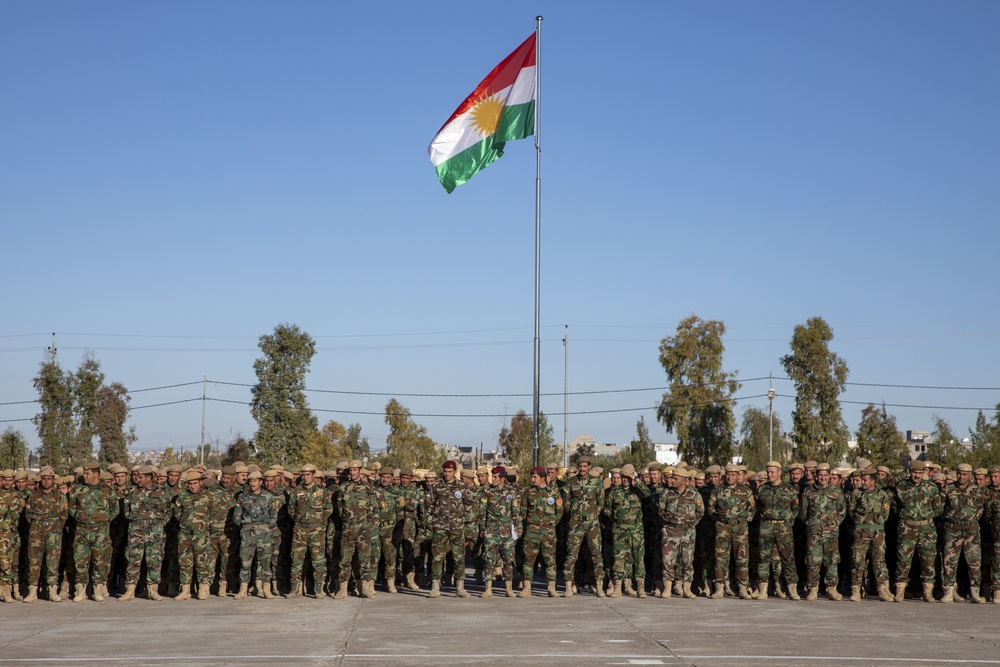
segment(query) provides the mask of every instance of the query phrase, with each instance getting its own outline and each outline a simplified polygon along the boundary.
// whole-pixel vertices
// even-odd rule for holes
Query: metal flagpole
[[[540,171],[541,156],[540,135],[540,33],[543,17],[539,15],[536,19],[534,129],[536,153],[535,222],[535,276],[534,317],[533,404],[533,466],[539,466],[540,400],[540,337],[539,333],[540,307],[540,204],[541,194]]]

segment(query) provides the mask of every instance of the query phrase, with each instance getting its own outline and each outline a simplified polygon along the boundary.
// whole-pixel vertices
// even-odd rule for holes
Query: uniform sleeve
[[[695,491],[695,516],[694,523],[696,524],[700,522],[704,515],[706,510],[701,494]]]

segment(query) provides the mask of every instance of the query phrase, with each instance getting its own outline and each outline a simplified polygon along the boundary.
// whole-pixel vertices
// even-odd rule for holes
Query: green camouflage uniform
[[[0,490],[0,585],[6,585],[15,588],[19,584],[17,575],[20,543],[18,532],[18,525],[25,503],[25,498],[24,494],[13,489],[7,490]]]
[[[756,502],[749,485],[736,484],[732,486],[723,485],[714,489],[710,495],[706,512],[713,519],[715,540],[714,580],[719,586],[729,581],[730,557],[735,561],[736,580],[739,585],[749,585],[749,523],[755,515]]]
[[[433,529],[433,536],[431,545],[432,565],[431,579],[438,579],[442,577],[447,556],[451,552],[456,568],[456,577],[464,579],[465,514],[464,499],[467,489],[457,478],[448,484],[442,476],[435,485],[428,490],[426,504]]]
[[[914,485],[908,478],[896,483],[893,505],[898,516],[896,585],[908,583],[912,560],[915,552],[919,560],[920,576],[923,583],[933,583],[935,578],[935,563],[937,547],[937,534],[933,519],[940,514],[943,507],[942,498],[936,484],[925,479]]]
[[[665,591],[674,581],[692,582],[694,573],[694,555],[697,525],[705,514],[705,505],[702,497],[695,488],[686,486],[679,492],[675,489],[664,487],[658,495],[657,512],[661,525],[662,583]]]
[[[190,584],[194,575],[200,585],[208,585],[211,581],[208,553],[209,547],[209,532],[214,500],[211,494],[203,488],[196,493],[186,489],[178,494],[173,501],[173,513],[178,522],[178,555],[179,581],[182,587]]]
[[[892,501],[888,491],[878,488],[870,492],[856,487],[846,497],[848,516],[853,527],[853,536],[851,550],[851,585],[864,587],[864,579],[867,572],[867,564],[870,559],[876,583],[880,587],[888,582],[888,574],[886,564],[884,524],[889,515]]]
[[[248,487],[237,494],[233,521],[240,529],[240,560],[239,583],[249,583],[251,569],[255,555],[258,561],[257,572],[258,578],[266,584],[271,582],[271,532],[277,522],[277,503],[275,497],[263,488],[257,493],[253,493]]]
[[[165,485],[155,484],[149,487],[135,486],[130,489],[126,502],[126,515],[129,522],[128,542],[126,551],[127,563],[125,577],[126,585],[138,585],[143,558],[146,562],[148,586],[159,585],[164,552],[165,528],[170,514],[172,490]]]
[[[497,567],[501,567],[505,582],[513,582],[514,551],[516,542],[515,534],[519,516],[518,508],[519,503],[517,490],[506,484],[503,489],[491,485],[485,488],[482,495],[485,503],[483,511],[484,523],[484,565],[486,580],[491,582]]]
[[[72,544],[72,553],[78,584],[86,584],[92,563],[93,571],[90,581],[94,586],[106,583],[108,578],[112,548],[110,529],[110,522],[119,512],[119,499],[106,484],[99,482],[95,485],[81,484],[73,487],[68,495],[69,515],[75,519],[76,525],[75,535]]]
[[[397,488],[403,500],[403,505],[400,511],[401,517],[401,534],[399,546],[399,555],[400,561],[399,568],[402,574],[407,574],[414,571],[415,545],[418,532],[417,520],[423,500],[423,491],[419,486],[412,484]]]
[[[637,580],[645,580],[643,513],[643,503],[650,495],[649,488],[638,477],[627,490],[624,485],[614,488],[607,497],[602,513],[610,519],[613,544],[612,548],[614,557],[612,576],[617,581],[624,580],[629,574],[627,565],[631,565],[632,573]]]
[[[28,585],[38,585],[43,561],[46,569],[46,586],[55,586],[58,582],[58,568],[61,552],[64,525],[68,518],[68,500],[55,485],[48,493],[39,488],[29,494],[25,507],[25,515],[30,525],[28,537]]]
[[[322,588],[326,575],[326,527],[332,511],[332,495],[322,486],[314,483],[312,485],[295,487],[291,492],[288,506],[290,519],[294,522],[292,537],[290,578],[293,588],[301,578],[307,553],[311,559],[314,575],[314,584],[317,592]]]
[[[799,513],[799,496],[798,489],[782,482],[775,484],[768,482],[758,487],[757,502],[757,515],[759,519],[758,538],[758,549],[759,557],[757,579],[759,583],[767,583],[771,575],[773,554],[777,553],[777,559],[780,563],[780,570],[790,588],[796,586],[798,581],[794,550],[794,522]],[[776,579],[779,572],[774,572]]]
[[[554,485],[547,485],[541,488],[533,486],[524,491],[521,500],[521,515],[523,519],[523,542],[524,561],[522,565],[522,575],[525,583],[533,580],[533,572],[536,560],[540,554],[545,563],[546,578],[550,582],[555,582],[557,574],[556,559],[556,527],[563,513],[563,503],[560,489]]]
[[[563,501],[568,517],[567,552],[564,567],[564,577],[568,583],[573,581],[575,567],[584,542],[587,544],[593,564],[595,581],[598,586],[603,585],[604,574],[600,520],[605,501],[605,496],[601,478],[588,476],[584,479],[578,475],[570,478],[562,488]]]
[[[357,555],[360,580],[371,581],[371,532],[377,497],[364,482],[347,481],[338,486],[338,512],[341,518],[341,553],[339,565],[339,583],[345,587],[352,573],[352,559]]]
[[[481,554],[483,545],[482,513],[485,500],[483,496],[484,488],[473,485],[463,492],[463,504],[465,511],[464,525],[465,543],[465,548],[471,556],[478,572],[481,572],[482,564]]]
[[[236,505],[236,496],[242,491],[235,483],[227,490],[217,483],[205,489],[214,498],[209,534],[208,562],[214,578],[217,572],[221,582],[227,582],[230,574],[234,569],[235,555],[239,540],[238,528],[235,523],[233,516]]]
[[[405,501],[401,487],[391,486],[379,486],[377,488],[381,496],[375,509],[377,532],[376,546],[371,556],[371,570],[373,579],[376,578],[380,557],[384,562],[385,582],[395,582],[397,565],[396,529],[403,512]]]
[[[819,586],[821,567],[825,567],[827,590],[835,589],[838,582],[838,566],[840,561],[839,544],[838,540],[841,523],[846,515],[846,504],[842,490],[831,485],[823,488],[814,483],[803,491],[800,503],[800,516],[805,523],[807,531],[806,554],[806,565],[807,569],[806,584],[811,588]]]
[[[982,555],[979,519],[983,512],[984,501],[983,492],[974,482],[969,482],[964,488],[956,482],[946,486],[943,495],[944,549],[942,559],[942,586],[956,586],[956,574],[960,555],[964,552],[967,565],[970,585],[973,591],[979,591],[981,580],[981,567]]]

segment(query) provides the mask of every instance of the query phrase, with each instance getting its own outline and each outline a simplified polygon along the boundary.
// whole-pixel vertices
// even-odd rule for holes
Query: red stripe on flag
[[[491,71],[476,88],[459,106],[444,123],[439,130],[443,128],[454,119],[472,108],[482,99],[513,84],[520,70],[525,67],[535,66],[536,35],[533,34],[518,47]]]

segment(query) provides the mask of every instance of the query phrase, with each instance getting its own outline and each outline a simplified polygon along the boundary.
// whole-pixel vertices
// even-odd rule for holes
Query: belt
[[[979,527],[978,521],[971,521],[973,522],[960,523],[956,523],[946,522],[945,527],[947,529],[965,529],[973,527]]]
[[[767,523],[785,523],[789,520],[785,519],[763,519],[760,521]]]
[[[926,519],[924,520],[904,520],[901,522],[907,526],[913,527],[927,525],[932,523],[933,519]]]

